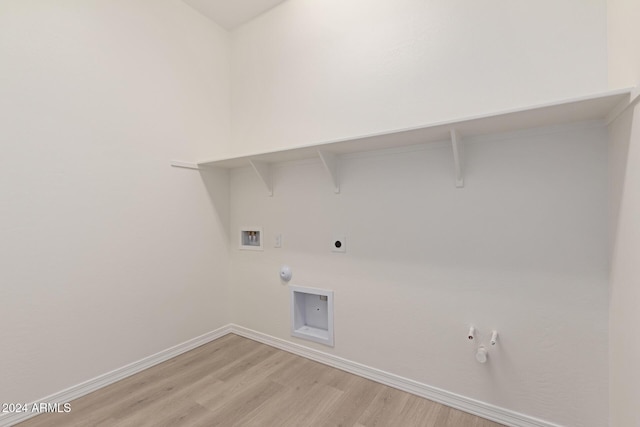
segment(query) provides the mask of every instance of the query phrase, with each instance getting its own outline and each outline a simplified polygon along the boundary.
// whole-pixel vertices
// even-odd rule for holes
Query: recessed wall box
[[[263,235],[261,227],[240,227],[240,236],[239,249],[244,250],[263,250]]]
[[[334,346],[333,309],[333,291],[321,289],[308,288],[295,286],[290,286],[291,298],[291,335],[300,338],[324,344],[330,346]]]

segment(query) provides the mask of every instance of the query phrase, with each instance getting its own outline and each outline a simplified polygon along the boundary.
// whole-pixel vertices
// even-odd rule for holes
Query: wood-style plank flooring
[[[20,427],[64,426],[129,426],[133,427],[154,426],[278,426],[320,426],[367,427],[371,426],[472,427],[497,427],[501,425],[430,401],[236,335],[231,334],[71,402],[71,413],[43,414],[21,423]]]

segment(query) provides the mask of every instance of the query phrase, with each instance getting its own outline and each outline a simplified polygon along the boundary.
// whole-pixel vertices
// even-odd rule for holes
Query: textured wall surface
[[[228,322],[226,287],[228,260],[226,236],[226,184],[217,177],[170,168],[168,159],[194,157],[212,151],[212,142],[228,140],[229,95],[226,34],[179,0],[120,2],[106,1],[6,1],[0,3],[0,298],[0,402],[32,402],[212,330]]]
[[[634,367],[640,355],[640,346],[629,334],[630,325],[635,325],[639,322],[638,308],[640,304],[640,270],[637,259],[640,249],[640,227],[637,222],[640,214],[640,109],[634,112],[630,110],[611,125],[611,139],[610,143],[613,184],[612,198],[612,210],[614,223],[611,267],[610,322],[610,371],[611,387],[610,406],[612,427],[640,425],[640,416],[636,408],[640,393],[640,372]]]
[[[640,266],[637,259],[640,249],[640,155],[640,109],[636,106],[635,111],[629,110],[610,126],[610,149],[612,234],[610,308],[610,427],[620,427],[640,425],[640,415],[636,404],[640,401],[640,372],[636,366],[640,356],[640,345],[636,339],[630,339],[629,327],[640,323]],[[640,25],[640,2],[632,0],[607,0],[609,84],[613,87],[640,87]]]
[[[445,0],[405,0],[383,1],[357,0],[291,0],[231,33],[233,86],[232,99],[234,153],[244,153],[343,138],[524,106],[607,90],[606,47],[606,0],[547,0],[530,2]]]

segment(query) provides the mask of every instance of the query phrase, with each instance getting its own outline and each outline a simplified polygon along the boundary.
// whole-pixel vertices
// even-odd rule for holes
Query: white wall
[[[640,358],[640,344],[635,339],[629,339],[629,327],[640,323],[640,267],[637,260],[640,249],[640,166],[640,111],[636,106],[635,111],[630,109],[612,124],[610,139],[612,238],[610,305],[610,426],[619,427],[640,425],[640,414],[636,406],[640,399],[640,372],[637,367],[637,362]],[[640,26],[640,3],[632,0],[608,0],[608,27],[609,81],[611,86],[640,86]]]
[[[522,2],[505,1],[425,0],[372,1],[368,0],[290,0],[231,33],[233,86],[232,97],[234,153],[245,153],[316,142],[412,126],[481,113],[485,113],[603,91],[607,89],[606,44],[606,0],[549,0]]]
[[[209,190],[225,196],[228,187],[210,174],[203,175],[169,167],[169,158],[193,158],[226,148],[215,143],[229,140],[229,82],[227,34],[179,0],[143,0],[120,2],[105,0],[3,0],[0,4],[0,288],[0,402],[31,402],[212,330],[228,322],[227,289],[228,254],[224,223],[228,220],[227,202],[211,201]]]
[[[610,395],[611,427],[619,427],[640,425],[640,415],[637,410],[637,403],[640,398],[640,373],[636,366],[640,356],[640,345],[630,336],[629,329],[640,322],[638,310],[640,306],[640,270],[637,259],[640,249],[640,227],[637,222],[640,215],[640,131],[640,109],[634,111],[630,109],[612,124],[610,140],[612,179],[612,211],[613,217],[610,294]]]
[[[640,79],[640,55],[637,48],[640,43],[640,29],[638,29],[638,21],[640,17],[640,3],[634,0],[607,0],[607,40],[608,78],[610,87],[627,87],[636,86]]]
[[[336,349],[305,343],[336,355],[528,415],[571,426],[602,426],[608,422],[608,311],[607,294],[608,260],[606,131],[601,128],[484,141],[467,147],[467,188],[457,191],[452,184],[452,162],[448,146],[388,156],[354,157],[344,160],[342,194],[335,196],[318,163],[289,164],[275,169],[275,196],[270,199],[251,170],[235,171],[231,179],[231,234],[241,225],[264,225],[268,246],[275,232],[284,233],[284,249],[267,248],[264,253],[232,251],[232,321],[283,339],[298,341],[289,336],[288,293],[277,277],[278,266],[286,262],[294,268],[294,284],[335,289]],[[342,138],[495,111],[607,90],[607,6],[605,1],[484,2],[403,0],[391,2],[290,0],[231,33],[232,107],[232,152],[242,154]],[[487,366],[478,365],[464,336],[469,321],[485,334],[493,328],[501,330],[501,343]],[[329,253],[329,241],[333,232],[348,233],[348,253],[342,256]]]
[[[252,169],[238,169],[231,174],[231,228],[234,238],[240,225],[263,225],[266,245],[265,252],[239,251],[232,240],[232,317],[235,323],[501,407],[568,426],[602,427],[607,421],[607,286],[608,260],[606,128],[585,127],[481,138],[465,144],[466,184],[464,189],[454,188],[452,150],[448,144],[401,152],[363,154],[342,159],[340,194],[336,196],[319,162],[284,163],[274,169],[274,196],[270,198]],[[335,349],[289,337],[289,292],[277,277],[280,264],[292,266],[294,284],[335,290]],[[500,330],[500,344],[491,351],[489,364],[481,365],[474,360],[475,346],[465,338],[470,322],[478,328],[480,342],[487,344],[491,328]],[[330,253],[332,233],[347,233],[347,254]],[[275,233],[283,233],[284,248],[275,250],[272,243]]]

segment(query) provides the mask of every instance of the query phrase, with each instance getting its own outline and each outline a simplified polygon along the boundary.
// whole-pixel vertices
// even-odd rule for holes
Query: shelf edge
[[[546,109],[584,102],[601,100],[609,98],[629,96],[627,100],[623,99],[614,107],[602,114],[602,119],[608,120],[610,115],[619,108],[621,104],[627,103],[626,108],[633,103],[637,102],[640,96],[631,99],[635,89],[631,87],[602,92],[527,106],[498,111],[429,123],[417,126],[377,132],[332,140],[259,152],[255,152],[236,156],[204,159],[197,162],[197,166],[206,166],[224,162],[256,159],[260,157],[298,150],[321,150],[331,145],[372,138],[388,136],[433,128],[449,126],[456,126],[466,123],[479,120],[497,118],[508,115]]]

